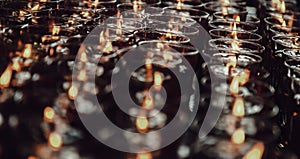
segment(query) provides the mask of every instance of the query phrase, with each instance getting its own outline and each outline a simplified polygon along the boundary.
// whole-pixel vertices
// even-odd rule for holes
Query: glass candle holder
[[[299,49],[300,47],[300,42],[298,41],[299,37],[300,36],[292,35],[277,35],[272,37],[272,48],[276,50],[282,50],[288,48]]]
[[[265,50],[265,48],[259,44],[251,42],[248,41],[231,39],[222,38],[220,39],[213,39],[209,40],[209,45],[213,48],[219,50],[227,51],[231,51],[233,52],[235,51],[243,53],[256,53],[260,54],[264,52]],[[234,43],[237,43],[238,46],[236,47],[235,48]]]
[[[233,30],[219,29],[213,29],[209,31],[209,35],[210,34],[212,38],[216,39],[221,38],[225,38],[234,39],[233,31],[237,34],[235,34],[237,38],[238,39],[252,42],[261,43],[262,41],[262,37],[258,34],[250,32],[242,31]]]
[[[276,25],[277,26],[281,26],[286,27],[284,26],[292,27],[296,27],[300,26],[300,24],[298,20],[296,19],[292,19],[284,17],[267,17],[263,19],[266,24],[266,29],[269,30],[272,26]]]
[[[146,31],[139,31],[135,33],[135,38],[137,43],[139,43],[145,41],[155,41],[160,40],[158,41],[163,41],[171,43],[177,43],[186,44],[190,42],[190,39],[187,37],[183,35],[171,33],[158,31],[154,31],[150,30],[151,31],[144,30]]]
[[[297,27],[289,27],[285,26],[287,27],[277,26],[272,26],[270,29],[270,33],[269,37],[272,37],[278,35],[298,35],[298,34],[300,31],[300,29]]]
[[[177,15],[150,15],[147,19],[150,24],[152,23],[156,23],[167,24],[165,25],[170,24],[179,24],[187,26],[191,26],[196,24],[197,22],[191,18],[186,17]]]
[[[239,12],[244,11],[247,9],[243,6],[241,6],[235,3],[232,3],[228,5],[229,4],[225,4],[218,2],[208,2],[204,4],[203,7],[206,11],[212,15],[213,13],[221,11],[225,8],[227,11],[228,12]]]
[[[224,20],[217,19],[219,20],[215,20],[209,21],[209,24],[208,24],[211,29],[219,29],[236,30],[241,31],[256,32],[258,31],[258,27],[250,23],[246,22],[241,22],[229,21],[231,22]],[[233,27],[235,22],[236,26],[236,28]]]
[[[182,7],[168,6],[170,7],[166,7],[162,10],[164,10],[164,14],[177,15],[179,15],[189,17],[197,21],[198,22],[204,21],[206,20],[207,22],[209,15],[207,12],[196,9],[195,9],[188,7]]]
[[[239,13],[227,13],[225,16],[223,12],[217,12],[213,14],[214,19],[221,19],[229,21],[235,21],[236,16],[238,15],[240,17],[240,21],[250,23],[256,25],[254,26],[259,26],[260,24],[260,19],[256,17],[252,16],[247,16],[248,12],[247,11],[243,11]]]

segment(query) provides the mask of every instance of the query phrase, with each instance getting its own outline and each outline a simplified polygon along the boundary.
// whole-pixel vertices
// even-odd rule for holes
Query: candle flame
[[[60,26],[54,25],[52,28],[52,35],[58,35],[60,31]]]
[[[154,72],[154,85],[155,89],[159,91],[161,88],[163,81],[163,80],[162,76],[160,72]]]
[[[83,62],[88,62],[88,58],[86,53],[84,52],[83,51],[80,55],[80,61]]]
[[[95,0],[92,4],[92,7],[96,7],[95,8],[98,6],[99,0]]]
[[[23,51],[22,57],[23,56],[25,58],[30,58],[32,54],[32,45],[30,44],[25,44]]]
[[[105,42],[104,31],[102,31],[100,32],[100,36],[99,40],[100,44],[106,43]]]
[[[282,13],[285,13],[286,11],[286,9],[285,0],[282,0],[279,11]]]
[[[21,70],[21,66],[18,60],[14,60],[12,65],[12,69],[16,71],[16,72],[20,72]]]
[[[148,129],[148,119],[146,117],[140,116],[138,118],[137,116],[136,123],[136,127],[138,131],[138,132],[143,133],[145,133]]]
[[[77,87],[72,85],[69,89],[68,91],[68,95],[71,100],[74,100],[78,94],[78,88]]]
[[[224,7],[226,6],[222,7],[222,12],[223,16],[227,16],[228,14],[228,7]]]
[[[85,70],[81,70],[78,75],[77,78],[79,81],[86,81],[88,78]]]
[[[177,10],[181,10],[183,6],[183,1],[179,0],[176,1],[178,2],[176,8]]]
[[[263,155],[264,151],[265,148],[263,143],[261,142],[260,142],[256,144],[251,148],[251,150],[247,152],[247,154],[242,158],[245,159],[261,159]]]
[[[0,88],[4,88],[9,87],[12,75],[12,67],[10,63],[2,74],[0,78]]]
[[[244,101],[242,97],[238,97],[236,98],[235,99],[235,100],[233,104],[232,113],[234,116],[239,117],[244,117],[245,113]]]
[[[55,116],[55,112],[54,109],[48,106],[44,109],[44,121],[49,122],[53,122]]]
[[[229,90],[231,94],[236,95],[238,94],[239,90],[239,78],[240,77],[237,76],[233,77],[233,78],[230,85]]]
[[[245,133],[243,129],[242,128],[238,128],[240,129],[235,130],[232,136],[231,137],[231,142],[235,144],[243,144],[245,141]]]
[[[62,144],[62,139],[61,135],[55,132],[52,132],[49,136],[48,143],[53,149],[58,150],[61,148]]]
[[[103,49],[103,52],[107,53],[111,53],[113,50],[112,42],[111,41],[107,41]]]
[[[153,97],[152,99],[151,95],[148,94],[145,98],[143,102],[143,108],[149,110],[153,109],[153,105],[154,107],[153,102]]]
[[[237,58],[234,56],[229,56],[229,61],[226,65],[226,66],[228,69],[235,68],[237,64]]]
[[[36,5],[30,9],[32,10],[30,11],[38,11],[40,7],[40,5],[38,4]]]
[[[224,6],[229,6],[230,4],[230,0],[222,0]]]
[[[151,59],[147,58],[145,62],[145,66],[147,70],[153,69],[152,68],[152,63]]]
[[[246,69],[244,69],[239,75],[239,83],[240,85],[244,85],[249,81],[250,75],[250,70]]]
[[[149,152],[141,152],[143,153],[138,153],[136,157],[136,159],[152,159],[153,158],[151,153]]]
[[[231,44],[232,49],[235,51],[240,51],[239,42],[237,40],[233,40]]]
[[[156,45],[157,48],[161,50],[165,49],[164,48],[164,45],[162,43],[158,42]]]

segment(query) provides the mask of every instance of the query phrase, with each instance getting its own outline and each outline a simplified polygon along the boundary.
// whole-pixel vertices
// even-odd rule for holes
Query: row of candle
[[[168,90],[174,83],[174,76],[164,68],[182,68],[181,61],[174,54],[174,49],[182,53],[195,69],[204,88],[208,92],[226,93],[226,104],[220,119],[211,134],[206,138],[196,139],[192,146],[184,150],[184,144],[178,147],[178,158],[202,155],[213,158],[262,158],[265,147],[278,136],[277,126],[269,126],[269,119],[277,114],[277,108],[272,101],[273,89],[262,81],[266,79],[268,74],[266,70],[260,67],[271,68],[266,61],[270,56],[264,47],[260,45],[265,39],[258,34],[263,30],[260,22],[262,18],[256,17],[246,9],[245,2],[237,1],[231,4],[227,1],[206,3],[190,1],[162,2],[144,2],[139,1],[119,4],[114,1],[102,2],[69,2],[63,10],[61,1],[53,2],[42,2],[32,3],[29,9],[21,10],[17,21],[4,19],[5,23],[1,24],[5,38],[1,39],[9,49],[6,55],[12,59],[2,73],[0,86],[6,91],[18,91],[33,82],[41,82],[47,85],[47,70],[53,71],[53,66],[59,67],[59,82],[49,82],[58,84],[58,97],[51,103],[54,107],[44,107],[44,125],[42,129],[49,145],[39,145],[36,152],[32,153],[28,158],[47,158],[60,155],[67,152],[78,157],[77,151],[61,145],[76,142],[73,138],[81,138],[82,125],[74,129],[67,124],[78,120],[74,113],[75,107],[72,101],[76,98],[81,98],[78,112],[91,113],[95,110],[85,97],[78,96],[78,91],[82,89],[89,94],[97,94],[99,98],[104,99],[103,104],[105,110],[112,113],[111,120],[124,129],[141,133],[145,133],[165,126],[171,119],[175,104],[167,99],[166,109],[153,118],[147,118],[142,112],[138,112],[134,108],[130,108],[130,115],[141,114],[136,118],[129,118],[120,111],[111,99],[110,77],[114,74],[113,67],[122,55],[133,50],[138,46],[138,52],[143,52],[148,55],[143,60],[145,66],[132,73],[132,93],[135,101],[141,105],[144,110],[156,111],[162,101],[161,86],[166,87],[173,99],[179,98],[175,88]],[[202,25],[213,39],[209,41],[207,45],[193,46],[202,30],[197,23]],[[89,74],[88,69],[97,67],[97,77],[96,84],[99,89],[94,91],[90,87]],[[159,158],[162,152],[154,153],[147,152],[146,148],[141,148],[141,153],[133,156],[137,158]],[[74,67],[78,70],[77,83],[71,84],[71,72],[74,66],[75,55],[79,56],[79,65]],[[225,79],[225,83],[216,84],[211,90],[209,86],[209,78],[206,73],[209,68],[212,78]],[[281,29],[282,25],[270,23],[269,30],[275,32],[288,30]],[[133,61],[125,61],[119,72],[127,72],[125,64]],[[203,64],[203,60],[198,54],[203,51],[202,55],[210,60]],[[95,52],[101,55],[100,63],[92,60],[98,56]],[[292,41],[286,41],[288,45],[298,45],[291,37]],[[79,49],[81,42],[86,38],[86,46]],[[271,138],[264,140],[259,134],[261,133]],[[265,23],[272,22],[272,18],[265,18]],[[60,14],[63,18],[48,18]],[[18,22],[18,27],[12,27],[12,22]],[[153,6],[167,6],[162,10]],[[43,29],[45,24],[50,24],[49,29]],[[282,3],[276,9],[284,10]],[[205,110],[207,105],[201,105],[201,110]],[[229,150],[223,150],[227,145],[231,145]],[[277,35],[273,39],[285,39]],[[7,1],[4,6],[14,4]],[[199,122],[194,129],[199,130]],[[294,77],[298,74],[293,74],[292,79],[297,82]],[[153,83],[155,90],[149,88]],[[65,18],[69,13],[74,16]],[[90,30],[100,24],[99,28]],[[187,150],[194,153],[185,154]],[[199,113],[199,121],[203,114]],[[267,15],[270,11],[260,14]],[[190,135],[192,130],[183,137]],[[285,21],[290,26],[292,22]],[[96,36],[86,36],[91,33]],[[113,6],[117,9],[106,8]],[[119,120],[123,115],[125,119]],[[147,7],[147,3],[153,7]],[[139,57],[135,55],[131,59]],[[20,97],[22,101],[26,97]],[[115,17],[108,17],[115,14]],[[7,93],[2,96],[10,95]]]

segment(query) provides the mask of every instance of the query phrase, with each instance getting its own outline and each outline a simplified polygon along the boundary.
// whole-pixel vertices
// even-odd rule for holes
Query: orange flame
[[[0,88],[4,88],[9,87],[12,75],[12,68],[11,64],[9,64],[6,69],[3,73],[0,78]]]
[[[152,63],[151,59],[147,58],[145,62],[145,66],[147,70],[153,69],[152,68]]]
[[[282,0],[279,11],[282,13],[285,13],[286,11],[286,9],[285,0]]]
[[[95,0],[92,4],[93,5],[91,6],[96,8],[99,2],[99,0]]]
[[[230,85],[229,90],[231,94],[237,95],[239,91],[239,78],[240,77],[236,76],[235,77],[234,76]]]
[[[85,70],[81,70],[78,75],[77,78],[79,81],[86,81],[88,78]]]
[[[18,60],[14,60],[12,65],[12,69],[16,71],[16,72],[20,72],[21,70],[21,66]]]
[[[30,44],[25,44],[25,45],[22,56],[25,58],[30,58],[32,55],[32,45]]]
[[[245,113],[245,110],[244,101],[242,97],[237,97],[234,102],[233,104],[232,113],[234,116],[239,117],[244,117]]]
[[[240,51],[239,42],[237,40],[233,40],[231,44],[232,49],[235,51]]]
[[[235,130],[232,136],[231,137],[231,142],[235,144],[243,144],[245,141],[245,133],[243,129],[242,128],[238,128],[240,129]]]
[[[60,32],[60,26],[54,25],[53,24],[52,31],[52,35],[58,35]]]
[[[228,7],[222,7],[222,12],[223,16],[229,15],[228,14]]]
[[[113,50],[112,42],[111,41],[107,41],[103,49],[103,52],[108,53],[112,52]]]
[[[153,97],[152,99],[151,95],[147,95],[144,100],[143,103],[143,108],[147,109],[148,110],[154,109],[153,108]]]
[[[159,91],[161,88],[163,81],[163,80],[162,76],[160,72],[155,72],[154,75],[154,85],[155,89]]]
[[[68,95],[71,100],[74,100],[78,94],[78,88],[77,87],[72,85],[69,89],[68,91]]]
[[[151,153],[149,152],[141,152],[143,153],[138,153],[136,157],[136,159],[152,159],[153,158]]]
[[[88,58],[86,53],[84,52],[80,54],[80,61],[83,62],[88,62]]]
[[[181,10],[183,6],[183,1],[179,0],[176,1],[178,2],[176,8],[177,10]]]
[[[228,69],[233,68],[235,68],[237,64],[237,58],[234,56],[229,56],[229,61],[226,65],[226,66]]]
[[[136,123],[136,127],[138,131],[138,132],[143,133],[145,133],[148,129],[148,123],[149,125],[148,120],[146,117],[140,116],[138,118],[137,116]]]
[[[249,81],[250,75],[250,71],[248,69],[244,69],[243,72],[242,71],[239,75],[239,81],[240,85],[244,85]]]
[[[245,159],[261,159],[263,155],[264,151],[265,148],[263,143],[261,142],[260,142],[256,144],[251,148],[251,150],[247,152],[247,154],[242,158]]]
[[[49,135],[48,143],[53,149],[58,150],[61,148],[62,144],[62,138],[60,134],[54,132]]]
[[[40,7],[40,5],[38,4],[36,5],[30,9],[32,10],[30,11],[38,11]]]
[[[44,121],[49,122],[53,122],[55,116],[55,112],[54,109],[48,106],[44,109]]]

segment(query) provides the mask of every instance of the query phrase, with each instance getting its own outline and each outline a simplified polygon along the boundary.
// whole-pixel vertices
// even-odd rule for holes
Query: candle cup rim
[[[241,40],[237,39],[239,40],[224,38],[220,38],[218,39],[213,39],[209,40],[209,46],[213,47],[214,49],[226,51],[234,51],[242,53],[246,52],[255,53],[263,53],[265,51],[265,47],[257,43],[252,42],[244,40]],[[233,50],[230,48],[218,48],[215,44],[216,41],[231,41],[232,44],[232,41],[238,41],[236,42],[247,44],[247,46],[251,45],[256,47],[256,48],[260,50],[256,50],[244,51]],[[240,48],[242,48],[241,46]]]
[[[257,42],[255,41],[260,41],[262,40],[262,36],[259,35],[259,34],[248,31],[234,30],[230,30],[218,28],[216,29],[211,29],[209,32],[210,35],[220,38],[221,38],[223,37],[213,33],[214,31],[218,32],[216,31],[222,31],[230,33],[233,31],[234,31],[238,34],[246,34],[253,35],[259,38],[241,39],[242,40],[250,41]],[[230,37],[229,39],[231,39]],[[238,39],[240,39],[239,37]]]
[[[246,30],[242,29],[241,31],[256,32],[258,31],[258,27],[253,24],[254,23],[245,22],[229,21],[225,21],[221,19],[216,19],[218,20],[210,20],[208,23],[208,25],[214,29],[223,29],[221,28],[214,24],[215,23],[224,23],[229,25],[227,26],[231,26],[231,22],[232,23],[236,22],[236,25],[242,25],[240,24],[247,26],[249,26],[253,29]],[[233,29],[227,28],[226,29],[232,30]],[[223,30],[224,29],[225,29],[224,27]]]
[[[184,39],[183,41],[179,41],[169,40],[171,41],[167,40],[169,41],[156,39],[150,40],[152,39],[148,40],[144,40],[139,42],[138,43],[139,46],[141,42],[142,43],[145,41],[152,41],[163,42],[176,43],[174,44],[186,43],[190,42],[190,38],[187,36],[180,34],[178,34],[170,33],[171,36],[178,36]],[[153,34],[154,33],[166,35],[167,33],[168,32],[155,31],[150,32]]]
[[[171,26],[176,26],[181,27],[181,29],[176,30],[167,28],[163,28],[164,26],[167,27],[165,24],[157,23],[159,24],[152,24],[154,27],[156,31],[169,33],[174,34],[180,34],[188,36],[190,35],[194,35],[200,32],[198,28],[194,26],[187,26],[180,24],[174,24]],[[183,32],[181,31],[183,27],[184,29],[185,27],[188,31],[189,30],[193,29],[194,31],[187,32]]]
[[[183,9],[177,9],[177,7],[175,6],[168,6],[163,8],[164,12],[166,10],[172,10],[176,9],[176,11],[187,10],[191,10],[197,12],[203,13],[203,15],[197,15],[201,18],[208,18],[209,17],[209,13],[206,12],[202,10],[200,10],[193,8],[185,7],[187,8],[183,7],[185,6],[181,7]]]
[[[179,44],[175,43],[171,43],[166,41],[144,41],[138,44],[141,45],[141,46],[146,44],[157,43],[155,44],[160,43],[164,44],[162,45],[170,46],[170,48],[172,48],[174,51],[175,49],[171,47],[177,47],[188,49],[190,49],[194,50],[189,52],[189,53],[184,52],[183,55],[194,55],[199,54],[199,50],[197,48],[190,46],[178,43]]]
[[[151,20],[155,22],[169,24],[180,24],[190,26],[196,25],[195,24],[198,22],[193,19],[188,17],[184,17],[186,21],[183,23],[175,22],[169,23],[169,21],[166,21],[156,20],[156,18],[161,17],[169,17],[171,18],[167,18],[164,20],[168,20],[172,18],[176,18],[181,20],[182,18],[182,16],[178,15],[172,15],[158,14],[154,14],[147,17],[147,19],[151,21]],[[151,19],[151,17],[154,17],[154,19]]]
[[[286,47],[291,47],[289,46],[288,46],[282,43],[280,40],[285,39],[295,38],[299,38],[300,40],[300,35],[290,35],[292,34],[286,35],[285,35],[280,34],[276,35],[272,37],[272,41],[275,41],[273,42],[278,43],[284,45]],[[297,46],[299,47],[293,48],[294,49],[300,49],[300,46]]]

